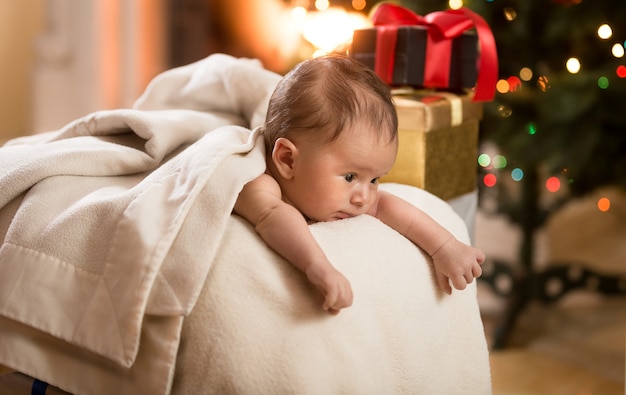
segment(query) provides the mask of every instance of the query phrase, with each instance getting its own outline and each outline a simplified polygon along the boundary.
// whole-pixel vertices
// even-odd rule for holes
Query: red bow
[[[434,12],[422,17],[405,8],[384,2],[378,7],[372,18],[377,31],[375,66],[376,73],[388,83],[392,82],[398,26],[422,25],[427,27],[427,37],[424,79],[424,86],[430,88],[446,88],[449,84],[450,66],[452,39],[459,36],[465,31],[475,27],[480,47],[480,52],[477,81],[475,91],[474,101],[490,101],[494,98],[497,79],[498,62],[495,41],[488,25],[482,17],[464,7],[454,10]]]

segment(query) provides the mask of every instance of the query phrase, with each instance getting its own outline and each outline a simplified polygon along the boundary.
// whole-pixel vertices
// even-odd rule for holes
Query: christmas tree
[[[481,140],[494,142],[501,152],[504,163],[495,163],[498,178],[503,178],[507,170],[512,180],[522,183],[529,179],[546,185],[549,190],[566,189],[566,198],[582,195],[606,184],[626,186],[626,118],[622,110],[626,101],[626,62],[623,58],[626,29],[622,22],[626,19],[626,2],[615,0],[599,2],[576,0],[473,0],[462,3],[485,18],[492,29],[498,48],[500,82],[495,100],[486,104],[481,134]],[[448,1],[433,0],[403,1],[402,4],[422,15],[449,7]],[[524,214],[509,205],[512,195],[500,190],[502,211],[509,214],[514,222],[519,222]],[[484,162],[486,171],[493,169]]]
[[[495,100],[485,104],[480,138],[483,146],[493,145],[497,154],[483,153],[478,159],[482,173],[480,189],[484,201],[496,201],[493,212],[505,215],[522,229],[523,238],[519,254],[522,272],[516,287],[517,298],[507,325],[511,325],[515,315],[531,297],[546,297],[538,282],[546,281],[546,276],[535,272],[533,259],[534,235],[550,216],[566,202],[608,185],[626,188],[626,116],[623,109],[626,103],[626,61],[623,57],[626,37],[626,2],[619,0],[592,1],[588,0],[477,0],[455,1],[425,0],[405,0],[401,4],[421,15],[463,5],[481,15],[490,25],[497,45],[499,64],[499,79]],[[607,292],[621,291],[614,281],[604,283]],[[610,203],[607,198],[598,200],[599,210],[608,210]]]

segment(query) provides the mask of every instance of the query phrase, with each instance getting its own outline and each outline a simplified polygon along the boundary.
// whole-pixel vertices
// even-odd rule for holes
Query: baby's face
[[[356,129],[344,132],[339,138],[332,142],[323,145],[304,142],[298,145],[299,150],[298,158],[294,164],[294,177],[287,192],[287,199],[309,219],[315,221],[331,221],[355,216],[367,213],[373,214],[376,206],[379,178],[389,172],[394,164],[397,152],[397,139],[390,144],[386,137],[379,138],[376,134],[366,129]]]

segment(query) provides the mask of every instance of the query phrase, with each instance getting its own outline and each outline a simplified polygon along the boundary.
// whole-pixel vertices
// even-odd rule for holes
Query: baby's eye
[[[344,177],[347,182],[353,182],[356,178],[355,174],[351,173],[347,174]]]
[[[377,178],[375,178],[371,180],[371,184],[375,184],[374,185],[378,184],[379,180],[378,176]]]

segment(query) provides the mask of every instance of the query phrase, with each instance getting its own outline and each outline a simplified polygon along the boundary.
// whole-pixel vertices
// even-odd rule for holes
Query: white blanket
[[[154,80],[132,109],[97,112],[71,123],[60,131],[19,139],[0,150],[0,363],[75,393],[169,393],[176,376],[174,389],[181,394],[211,386],[216,394],[238,386],[252,394],[263,387],[269,391],[319,392],[318,378],[326,380],[332,393],[344,387],[354,393],[381,393],[355,384],[365,365],[379,373],[377,382],[389,391],[414,393],[418,385],[447,382],[450,374],[458,376],[458,393],[485,393],[489,380],[487,354],[473,289],[446,298],[434,290],[426,261],[415,247],[374,219],[365,217],[334,224],[319,224],[313,227],[330,256],[351,277],[356,295],[355,306],[338,317],[329,317],[319,310],[319,301],[299,273],[268,249],[247,224],[229,214],[241,187],[264,170],[263,147],[252,130],[262,122],[269,95],[279,78],[252,61],[214,55],[200,62],[162,74]],[[364,234],[363,242],[409,272],[397,271],[387,263],[383,267],[393,278],[385,279],[377,265],[369,264],[361,271],[360,239],[335,242],[341,234]],[[329,370],[342,371],[327,363],[337,358],[357,365],[329,381]],[[430,343],[458,347],[452,352],[423,348]],[[359,295],[381,303],[376,307],[359,305]],[[467,236],[460,220],[453,231],[461,238]],[[324,336],[309,331],[322,323]],[[249,281],[256,278],[267,282],[260,288]],[[413,252],[395,255],[401,245]],[[303,359],[315,364],[312,370],[301,364]],[[371,318],[372,311],[391,316]],[[460,336],[459,323],[470,328]],[[426,386],[423,393],[442,393]],[[355,326],[366,330],[355,338]],[[256,334],[268,336],[276,339],[256,339]],[[323,239],[327,228],[331,238]]]

